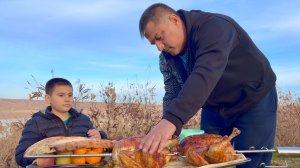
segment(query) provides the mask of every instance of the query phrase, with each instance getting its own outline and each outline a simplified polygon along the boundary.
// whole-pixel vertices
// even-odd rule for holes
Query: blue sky
[[[156,87],[159,102],[164,91],[162,78],[158,66],[158,52],[155,46],[151,46],[146,39],[142,40],[139,35],[138,26],[139,19],[144,9],[153,3],[158,2],[166,3],[175,9],[184,9],[189,10],[194,9],[225,14],[234,18],[249,34],[257,45],[268,58],[278,78],[277,85],[284,90],[300,91],[300,0],[266,0],[262,1],[256,0],[227,0],[223,1],[217,0],[190,0],[186,1],[178,0],[161,1],[119,0],[87,0],[83,1],[77,0],[62,1],[54,0],[0,0],[0,98],[13,98],[22,99],[28,97],[28,90],[24,89],[27,85],[27,80],[32,80],[31,75],[35,76],[40,83],[44,83],[52,77],[51,71],[53,68],[54,76],[67,78],[74,84],[79,78],[89,87],[96,88],[101,84],[113,82],[118,89],[131,82],[142,83],[149,82]]]

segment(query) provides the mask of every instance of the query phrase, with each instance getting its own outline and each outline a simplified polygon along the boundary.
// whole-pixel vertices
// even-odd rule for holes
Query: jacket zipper
[[[67,136],[69,136],[68,126],[66,125],[64,125],[65,130],[64,128],[65,134]]]
[[[59,121],[60,119],[62,126],[63,124],[64,130],[64,132],[65,136],[69,136],[69,132],[67,124],[68,124],[67,122],[66,126],[63,121],[59,118]]]

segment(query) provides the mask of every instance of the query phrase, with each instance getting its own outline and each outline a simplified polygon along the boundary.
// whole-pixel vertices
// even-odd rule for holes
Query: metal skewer
[[[55,158],[72,157],[110,157],[114,154],[110,153],[102,153],[100,154],[71,154],[55,155],[51,154],[47,155],[38,155],[24,156],[27,158]],[[174,153],[165,154],[168,156],[179,156],[179,153],[178,152],[174,152]]]
[[[24,156],[27,158],[56,158],[71,157],[104,157],[108,156],[108,157],[112,156],[112,153],[102,153],[100,154],[72,154],[56,155],[51,154],[47,155],[38,155]]]
[[[276,152],[278,151],[274,149],[270,149],[268,150],[236,150],[236,153],[240,154],[251,153],[271,153]]]
[[[279,156],[292,157],[300,157],[300,147],[277,147],[274,149],[269,149],[265,147],[263,147],[263,148],[259,150],[255,150],[255,149],[256,148],[252,147],[248,150],[236,150],[236,153],[240,154],[253,153],[272,153],[277,152]]]
[[[271,149],[263,148],[259,150],[255,150],[253,147],[248,150],[236,150],[237,155],[238,154],[257,153],[272,153],[277,152],[279,156],[292,157],[300,157],[300,147],[278,147],[275,149]],[[51,158],[70,157],[112,157],[112,153],[103,153],[99,154],[73,154],[55,155],[51,154],[47,155],[38,155],[26,156],[26,158]],[[182,156],[179,152],[172,152],[174,153],[165,154],[168,156],[177,156],[184,157],[186,156]]]

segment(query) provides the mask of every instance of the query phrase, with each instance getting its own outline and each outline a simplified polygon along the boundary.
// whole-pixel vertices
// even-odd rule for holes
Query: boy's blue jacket
[[[21,166],[25,167],[31,164],[34,159],[28,159],[23,157],[26,150],[29,147],[33,144],[41,140],[49,137],[58,136],[78,136],[87,137],[87,133],[89,129],[94,129],[93,125],[89,117],[83,114],[72,108],[70,110],[71,117],[69,121],[66,126],[64,124],[62,120],[51,112],[51,108],[49,105],[45,110],[37,112],[38,113],[33,114],[32,118],[27,121],[26,123],[20,139],[19,144],[16,149],[15,158],[17,163]],[[100,131],[101,136],[102,140],[107,138],[105,132]]]

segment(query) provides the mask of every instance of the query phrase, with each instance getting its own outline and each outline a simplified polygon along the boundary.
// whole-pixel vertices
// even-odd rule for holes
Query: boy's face
[[[69,111],[71,108],[73,104],[73,92],[72,87],[71,87],[67,85],[55,85],[55,87],[53,89],[52,93],[48,94],[46,94],[45,98],[47,102],[51,105],[53,113],[54,112],[65,113]]]

